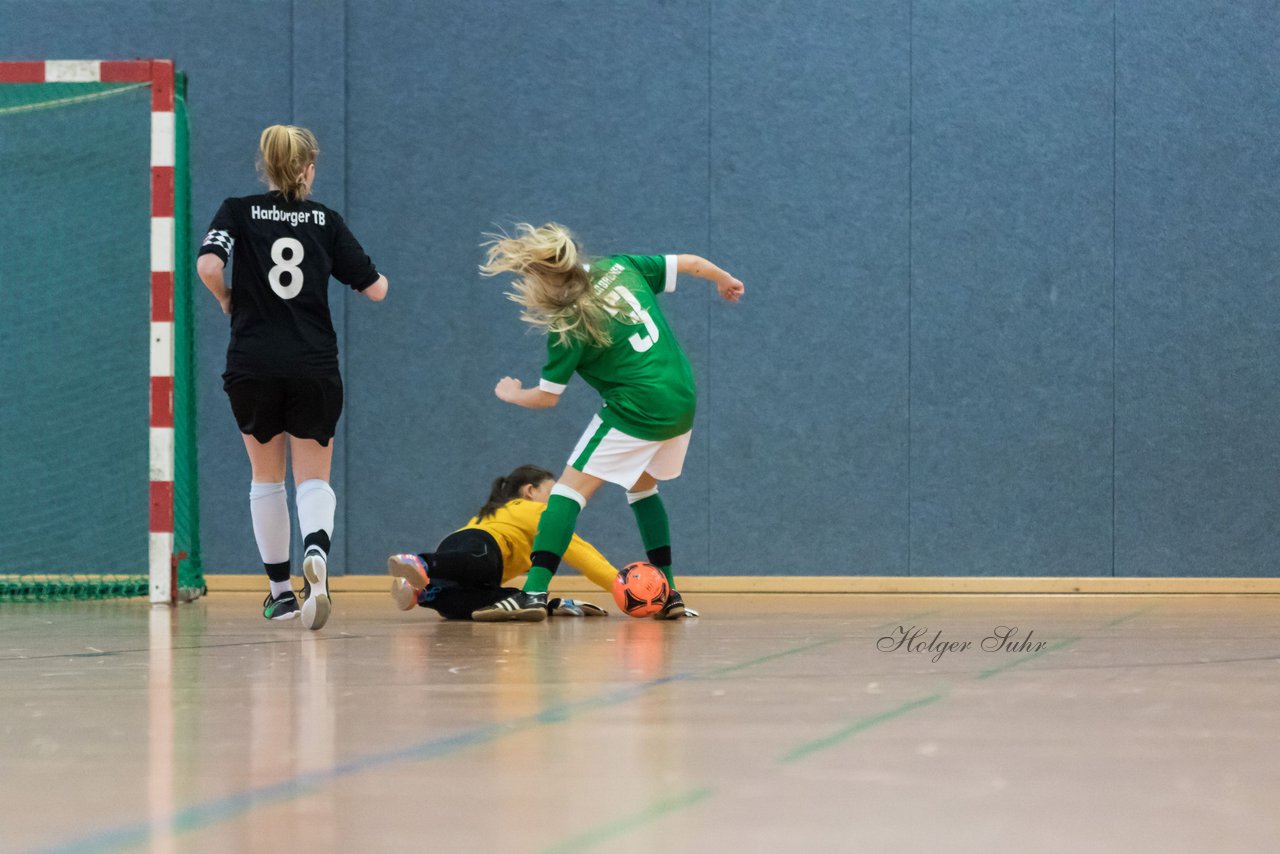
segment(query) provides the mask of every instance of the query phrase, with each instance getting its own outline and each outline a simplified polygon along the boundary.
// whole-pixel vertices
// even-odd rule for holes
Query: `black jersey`
[[[225,199],[214,218],[198,254],[216,254],[226,262],[233,253],[231,333],[227,356],[227,371],[260,376],[327,376],[338,372],[338,346],[328,307],[329,275],[360,292],[379,280],[379,273],[339,214],[315,201],[291,201],[276,191],[265,194]]]

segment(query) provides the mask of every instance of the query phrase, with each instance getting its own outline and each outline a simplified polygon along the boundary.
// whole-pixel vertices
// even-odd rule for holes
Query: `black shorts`
[[[501,550],[496,540],[485,530],[470,528],[453,532],[444,538],[434,550],[437,555],[453,557],[450,578],[463,586],[475,588],[496,588],[501,584],[504,567]]]
[[[447,620],[467,620],[475,610],[489,606],[518,592],[517,588],[501,588],[503,569],[502,554],[497,542],[488,532],[477,529],[465,529],[449,534],[435,549],[436,559],[447,563],[449,579],[438,578],[433,572],[430,587],[419,596],[419,605],[435,610]]]
[[[229,372],[223,374],[224,384],[239,430],[264,444],[282,432],[298,438],[315,440],[326,447],[333,436],[343,407],[343,387],[340,375],[334,374],[327,377],[263,377]]]

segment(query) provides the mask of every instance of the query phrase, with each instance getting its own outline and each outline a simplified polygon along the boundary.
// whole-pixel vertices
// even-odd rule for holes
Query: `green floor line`
[[[851,736],[899,718],[917,709],[934,704],[947,696],[947,689],[903,704],[887,711],[867,717],[861,718],[825,737],[800,744],[781,757],[778,762],[785,764],[835,746]],[[974,678],[984,680],[1017,667],[1050,653],[1066,648],[1079,641],[1079,636],[1061,640],[1038,651],[980,673]],[[1148,608],[1124,616],[1105,625],[1104,628],[1132,619],[1152,609]],[[907,619],[912,620],[928,614],[923,614]]]
[[[711,670],[699,675],[695,678],[711,678],[755,666],[768,661],[804,652],[844,640],[848,637],[830,637],[810,644],[763,656],[741,663]],[[872,631],[880,630],[889,626],[899,625],[941,612],[937,610],[932,610],[894,620],[890,622],[871,627]]]
[[[974,678],[984,680],[1000,673],[1016,667],[1047,654],[1067,647],[1079,641],[1082,637],[1075,637],[1065,639],[1044,649],[980,673]],[[1128,614],[1102,625],[1100,628],[1108,628],[1135,618],[1149,612],[1153,609],[1149,607]]]
[[[979,680],[984,680],[998,674],[1014,668],[1055,651],[1065,648],[1079,641],[1081,637],[1073,637],[1062,640],[1043,649],[982,672],[978,674],[975,678]]]
[[[802,646],[763,656],[748,661],[711,670],[697,676],[696,678],[711,678],[740,670],[749,668],[765,662],[797,654],[848,639],[843,637],[832,637]]]
[[[779,763],[790,763],[819,751],[831,748],[850,737],[896,719],[916,709],[938,702],[946,696],[946,692],[940,692],[913,700],[881,713],[867,717],[861,718],[825,737],[800,744],[780,758]]]
[[[1131,613],[1105,624],[1100,628],[1110,628],[1121,624],[1151,611],[1154,608],[1147,608]]]
[[[605,842],[630,833],[674,812],[691,807],[707,799],[712,793],[711,787],[701,787],[665,799],[639,812],[602,823],[550,848],[544,850],[544,854],[572,854],[576,852],[585,851]]]

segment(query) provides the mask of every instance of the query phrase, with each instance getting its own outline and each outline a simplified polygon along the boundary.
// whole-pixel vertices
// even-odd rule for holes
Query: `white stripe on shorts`
[[[670,480],[680,476],[689,443],[690,433],[664,440],[644,440],[607,427],[597,414],[587,427],[569,458],[569,465],[589,475],[630,490],[646,472],[658,480]]]

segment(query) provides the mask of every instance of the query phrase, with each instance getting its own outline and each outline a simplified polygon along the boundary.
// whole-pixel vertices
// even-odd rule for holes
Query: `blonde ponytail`
[[[260,138],[259,169],[269,184],[280,191],[288,199],[295,202],[305,199],[308,194],[305,178],[307,167],[315,162],[319,152],[317,140],[311,131],[300,127],[284,125],[273,125],[263,131]]]
[[[518,276],[508,297],[523,308],[521,319],[557,337],[561,346],[576,341],[602,347],[610,345],[609,315],[593,286],[576,243],[568,229],[556,223],[535,227],[527,223],[519,223],[514,226],[517,236],[489,235],[492,239],[483,244],[487,249],[486,263],[479,268],[485,277],[510,272]]]

